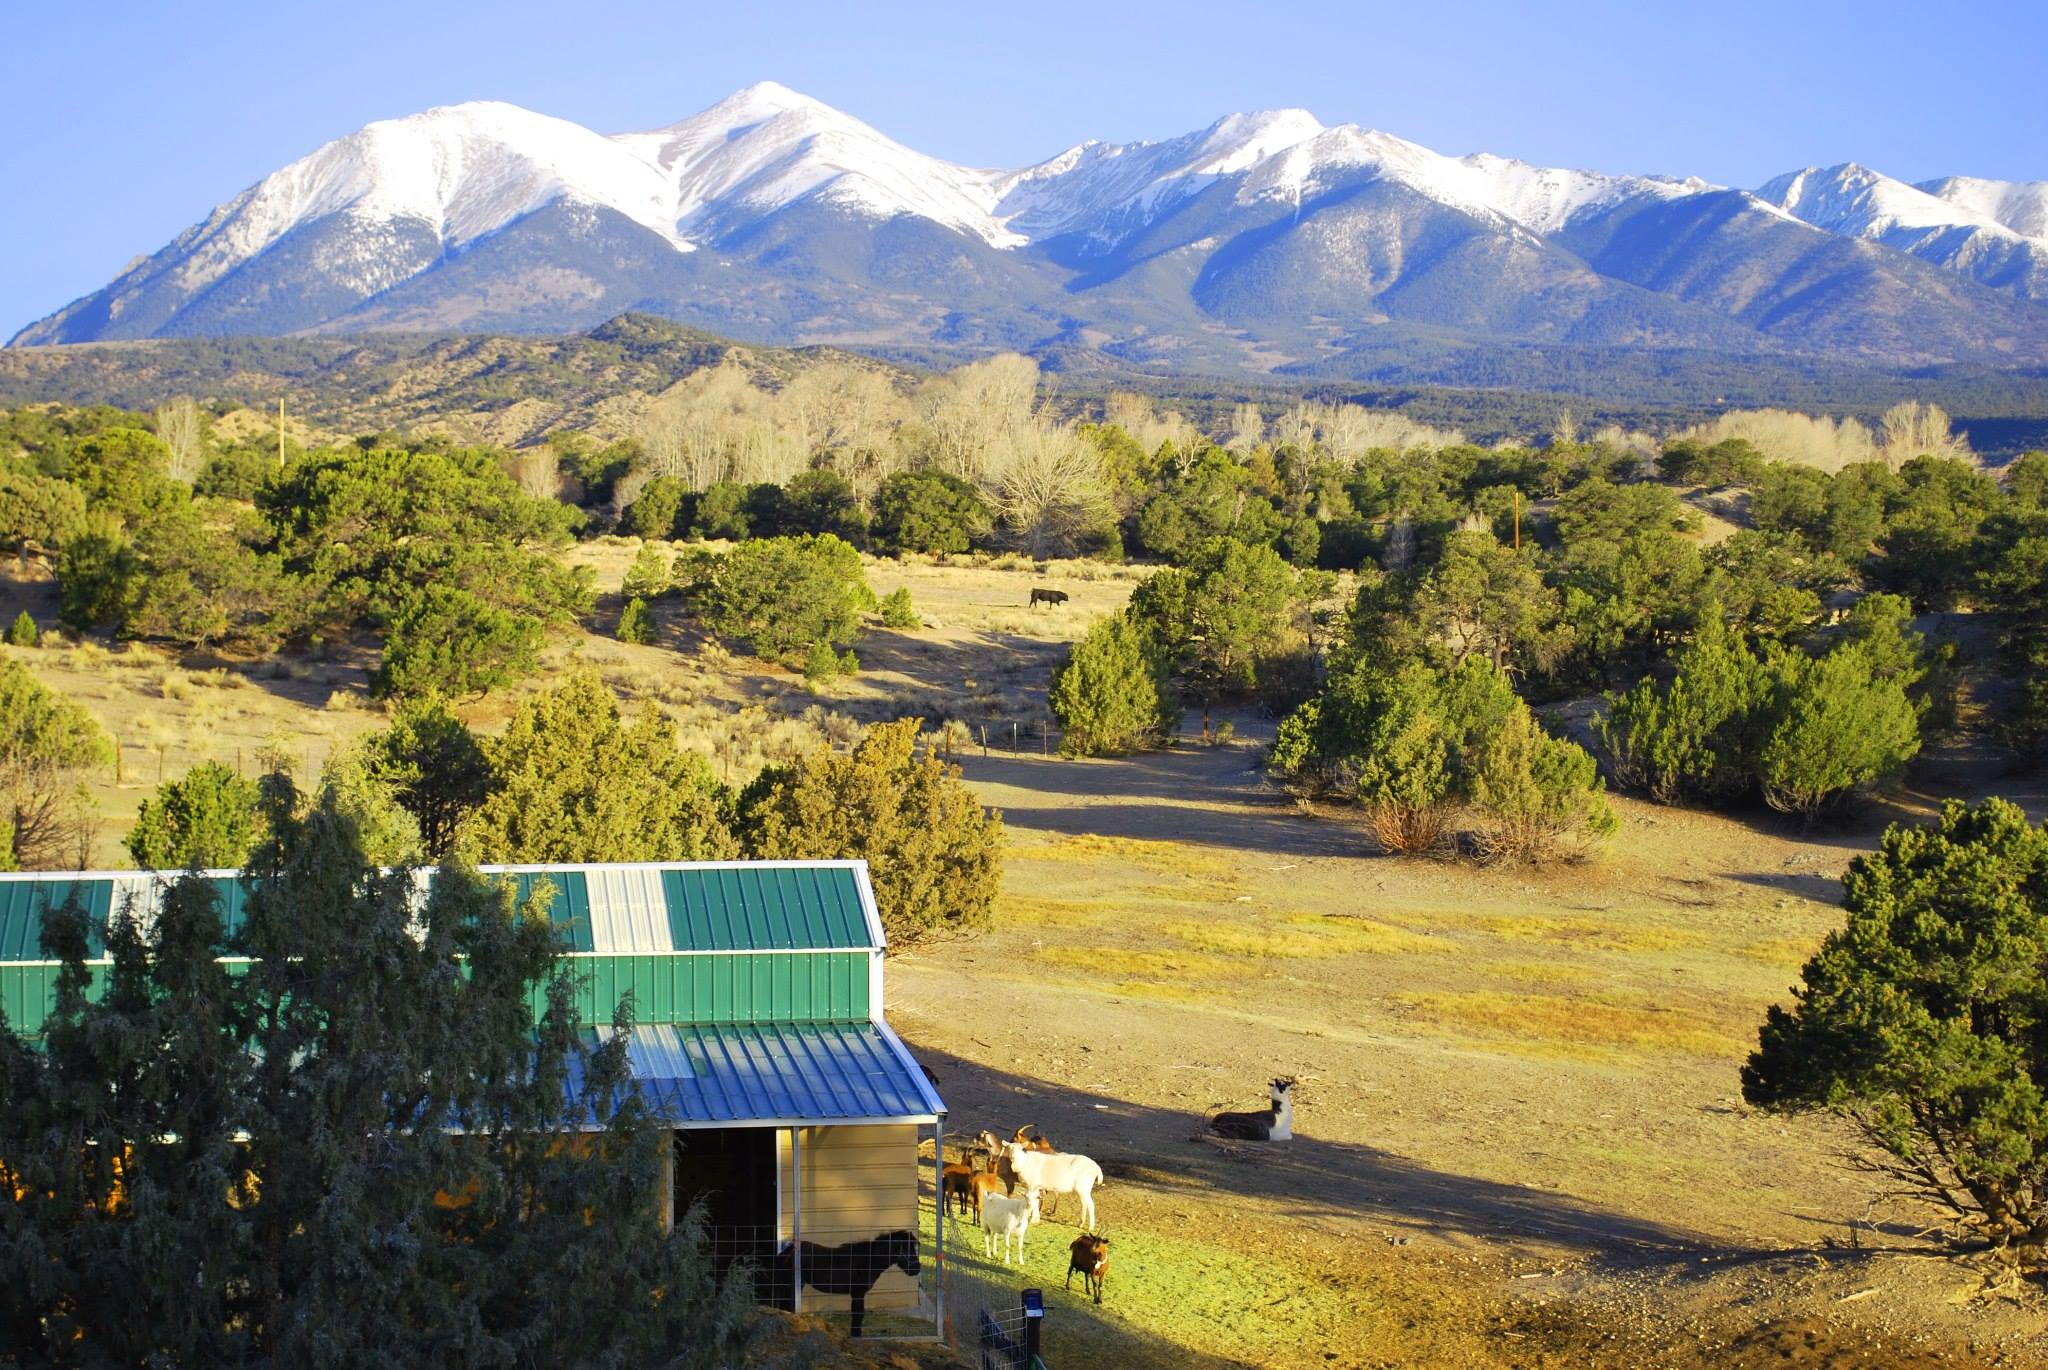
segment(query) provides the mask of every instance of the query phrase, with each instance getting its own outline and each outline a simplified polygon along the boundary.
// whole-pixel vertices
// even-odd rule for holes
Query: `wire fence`
[[[1038,1351],[1043,1316],[1027,1312],[1019,1281],[988,1276],[962,1262],[947,1267],[949,1343],[961,1360],[984,1370],[1041,1370],[1046,1365]]]
[[[754,1302],[819,1319],[849,1337],[930,1340],[940,1335],[939,1274],[928,1230],[859,1235],[807,1228],[801,1242],[791,1242],[787,1232],[774,1224],[710,1226],[704,1229],[704,1250],[722,1274],[744,1267],[752,1281]]]

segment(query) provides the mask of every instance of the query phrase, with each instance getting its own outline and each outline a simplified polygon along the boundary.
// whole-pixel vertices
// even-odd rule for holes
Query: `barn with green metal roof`
[[[636,1081],[650,1109],[673,1130],[671,1178],[660,1201],[670,1214],[701,1201],[714,1254],[768,1265],[783,1259],[793,1277],[807,1252],[815,1265],[883,1234],[912,1231],[928,1257],[921,1279],[887,1269],[866,1298],[867,1311],[937,1324],[943,1213],[920,1217],[918,1166],[925,1136],[939,1155],[945,1108],[932,1082],[884,1019],[884,932],[864,861],[482,866],[482,874],[509,881],[522,904],[543,893],[564,954],[579,964],[579,1015],[592,1036],[609,1029],[615,1007],[631,992],[636,1020],[626,1047]],[[107,969],[103,930],[117,908],[148,921],[174,874],[84,871],[76,874],[0,874],[0,1005],[15,1031],[35,1035],[54,1006],[58,965],[40,950],[42,914],[76,896],[89,913],[95,977]],[[813,1281],[833,1283],[816,1269],[781,1284],[779,1299],[818,1312],[848,1305],[845,1295],[821,1293]],[[210,871],[230,933],[238,926],[248,884],[237,871]]]

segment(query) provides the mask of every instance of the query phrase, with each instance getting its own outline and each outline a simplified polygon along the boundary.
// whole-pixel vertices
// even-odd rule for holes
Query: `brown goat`
[[[977,1224],[980,1223],[983,1200],[990,1196],[1001,1196],[1005,1188],[999,1176],[992,1171],[977,1172],[970,1180],[968,1196]]]
[[[944,1166],[942,1172],[942,1184],[943,1200],[949,1214],[953,1212],[956,1200],[961,1214],[968,1212],[968,1206],[973,1197],[973,1181],[979,1172],[971,1165],[964,1163],[949,1163]],[[978,1202],[973,1205],[979,1207]]]
[[[1102,1236],[1085,1234],[1076,1238],[1070,1245],[1070,1263],[1065,1286],[1070,1289],[1072,1273],[1080,1272],[1084,1278],[1084,1292],[1092,1294],[1094,1303],[1101,1304],[1104,1284],[1109,1260],[1109,1239]]]
[[[1027,1124],[1019,1127],[1013,1135],[1013,1139],[1023,1145],[1027,1150],[1050,1154],[1056,1153],[1057,1149],[1051,1142],[1040,1133],[1034,1136],[1026,1136],[1027,1132],[1037,1133],[1037,1125]]]

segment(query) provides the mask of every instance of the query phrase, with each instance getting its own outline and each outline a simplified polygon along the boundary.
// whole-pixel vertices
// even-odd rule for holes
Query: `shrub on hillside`
[[[1475,840],[1484,857],[1535,863],[1578,858],[1618,829],[1618,822],[1606,800],[1594,758],[1575,743],[1549,735],[1525,706],[1517,708],[1480,754],[1471,779],[1471,802],[1481,818]]]
[[[433,696],[457,697],[482,693],[533,673],[545,633],[539,621],[493,605],[456,586],[434,584],[404,595],[387,632],[382,657],[370,680],[372,693],[382,699]]]
[[[241,868],[266,831],[258,784],[217,762],[204,762],[188,771],[184,777],[162,783],[143,804],[123,843],[133,859],[144,868],[162,870]]]
[[[659,548],[649,543],[642,543],[623,579],[621,593],[629,599],[653,599],[667,592],[673,585],[672,565]]]
[[[1610,696],[1607,713],[1596,726],[1620,784],[1645,790],[1660,803],[1730,798],[1751,784],[1754,748],[1752,717],[1766,693],[1759,662],[1743,640],[1716,614],[1708,616],[1697,635],[1675,658],[1675,675],[1663,687],[1646,677],[1622,696]]]
[[[8,645],[23,647],[36,647],[40,640],[40,630],[28,610],[23,609],[6,631],[5,640]]]
[[[1720,801],[1760,790],[1767,803],[1809,819],[1854,791],[1896,774],[1919,749],[1921,708],[1908,693],[1924,672],[1920,638],[1904,629],[1904,601],[1880,595],[1827,651],[1816,654],[1772,643],[1761,659],[1714,614],[1676,659],[1673,679],[1661,686],[1646,677],[1622,697],[1610,696],[1607,716],[1596,725],[1621,783],[1642,788],[1659,802]]]
[[[46,688],[17,660],[0,659],[0,870],[84,868],[96,822],[93,800],[83,783],[85,775],[114,761],[114,746],[89,712]]]
[[[80,530],[66,541],[57,570],[60,600],[59,619],[68,627],[80,633],[123,621],[142,593],[142,571],[139,559],[125,529],[114,515],[96,512],[88,514]]]
[[[1921,748],[1919,716],[1898,676],[1881,675],[1868,646],[1850,641],[1817,658],[1795,650],[1776,650],[1766,668],[1772,683],[1766,732],[1757,757],[1758,777],[1768,804],[1808,820],[1848,793],[1896,775]]]
[[[882,623],[886,627],[900,630],[920,627],[922,622],[913,604],[908,587],[900,587],[880,599],[879,608]]]
[[[1853,860],[1844,879],[1845,923],[1804,966],[1793,1005],[1771,1007],[1741,1077],[1747,1102],[1777,1112],[1828,1111],[1859,1132],[1878,1170],[1908,1199],[1930,1207],[1947,1225],[2013,1253],[2022,1268],[2040,1268],[2048,1257],[2048,1077],[2039,1048],[2048,1009],[2048,831],[2030,825],[2018,806],[1994,798],[1971,808],[1952,801],[1932,826],[1889,828],[1877,852]]]
[[[1133,621],[1157,647],[1162,659],[1203,707],[1203,734],[1207,735],[1211,706],[1225,699],[1271,692],[1289,679],[1289,665],[1305,641],[1302,623],[1309,605],[1301,574],[1269,547],[1250,545],[1232,538],[1214,536],[1191,554],[1185,567],[1156,572],[1134,591],[1129,610]]]
[[[861,613],[873,607],[875,599],[866,583],[858,551],[835,535],[755,539],[737,545],[709,568],[709,585],[696,596],[706,623],[721,635],[745,640],[756,655],[794,669],[806,669],[820,648],[836,653],[858,635]]]
[[[646,644],[652,640],[654,631],[651,615],[645,600],[636,597],[629,600],[621,612],[616,629],[617,640],[631,644]]]
[[[688,510],[688,531],[690,536],[702,539],[741,541],[752,535],[753,530],[749,507],[749,487],[730,481],[719,481],[693,497]]]
[[[0,550],[21,553],[54,554],[84,525],[87,507],[83,496],[74,485],[31,472],[0,469]]]
[[[425,854],[437,861],[449,856],[462,823],[488,796],[492,779],[491,767],[478,740],[437,696],[400,702],[388,727],[361,740],[362,763],[367,773],[388,790],[416,824]]]
[[[463,825],[457,845],[475,859],[510,862],[609,862],[720,859],[736,855],[736,846],[721,814],[722,793],[702,755],[679,746],[672,721],[651,707],[635,722],[627,723],[612,692],[593,674],[584,673],[522,702],[501,735],[482,744],[491,771],[488,794]]]
[[[748,854],[758,859],[830,859],[855,857],[867,860],[890,945],[900,948],[945,933],[988,925],[1000,880],[1003,827],[999,814],[983,808],[956,768],[917,751],[921,720],[905,719],[871,728],[847,755],[821,748],[794,765],[767,769],[746,789],[737,806]]]
[[[679,517],[685,501],[685,486],[679,478],[665,475],[655,477],[644,486],[638,496],[621,514],[620,532],[646,539],[669,539],[675,536]]]
[[[883,481],[876,494],[872,531],[878,550],[893,553],[908,551],[936,554],[964,552],[988,535],[993,525],[993,514],[973,484],[944,472],[926,470],[896,472]]]
[[[779,524],[774,531],[787,535],[832,534],[857,546],[866,542],[870,518],[852,484],[835,471],[814,468],[798,474],[783,487]]]
[[[1282,720],[1270,764],[1285,781],[1311,794],[1348,797],[1360,804],[1382,848],[1397,854],[1421,854],[1440,848],[1462,809],[1476,824],[1473,840],[1483,856],[1536,862],[1579,857],[1616,828],[1592,760],[1579,746],[1547,735],[1500,669],[1476,655],[1444,671],[1414,658],[1394,667],[1363,655],[1332,675],[1316,696]]]

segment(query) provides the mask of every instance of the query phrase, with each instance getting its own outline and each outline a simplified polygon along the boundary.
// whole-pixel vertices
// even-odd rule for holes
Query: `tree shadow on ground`
[[[1114,1259],[1141,1265],[1148,1257],[1145,1232],[1119,1223],[1119,1195],[1142,1187],[1170,1205],[1177,1196],[1202,1194],[1249,1225],[1290,1225],[1349,1242],[1404,1244],[1412,1239],[1541,1250],[1599,1276],[1624,1273],[1692,1285],[1743,1267],[1796,1270],[1818,1259],[1837,1266],[1900,1256],[1940,1258],[1949,1253],[1891,1225],[1867,1229],[1862,1247],[1850,1248],[1825,1234],[1811,1246],[1735,1244],[1587,1202],[1564,1192],[1440,1170],[1377,1147],[1316,1138],[1313,1112],[1304,1111],[1292,1142],[1238,1148],[1238,1155],[1193,1138],[1206,1131],[1206,1116],[1181,1109],[1152,1107],[1006,1070],[918,1044],[914,1028],[907,1035],[949,1104],[948,1135],[961,1140],[985,1127],[1003,1136],[1029,1122],[1064,1149],[1096,1158],[1108,1176],[1097,1196],[1098,1218],[1118,1244]],[[1046,1296],[1078,1345],[1105,1363],[1138,1366],[1222,1366],[1242,1363],[1167,1342],[1118,1315],[1114,1272],[1106,1311],[1050,1287]],[[1078,1214],[1065,1205],[1034,1240],[1064,1248]],[[1257,1081],[1246,1081],[1247,1101],[1258,1093]]]
[[[949,1103],[948,1132],[971,1134],[985,1126],[1005,1137],[1022,1124],[1035,1123],[1064,1150],[1089,1154],[1109,1175],[1100,1205],[1107,1213],[1120,1184],[1146,1185],[1163,1192],[1197,1188],[1259,1200],[1264,1212],[1321,1226],[1337,1218],[1377,1222],[1388,1234],[1533,1240],[1588,1251],[1628,1249],[1683,1253],[1708,1245],[1699,1235],[1601,1208],[1564,1193],[1440,1171],[1375,1147],[1317,1138],[1312,1114],[1299,1119],[1293,1141],[1239,1149],[1238,1156],[1192,1138],[1206,1130],[1207,1118],[1184,1110],[1147,1106],[997,1068],[917,1044],[914,1029],[905,1035]],[[1255,1100],[1263,1081],[1246,1080],[1246,1097]]]
[[[1359,856],[1371,850],[1361,830],[1354,825],[1300,812],[1289,797],[1266,784],[1258,767],[1259,750],[1239,744],[1217,748],[1182,747],[1105,762],[965,750],[954,757],[968,781],[1000,789],[989,797],[1011,827],[1051,833],[1185,841],[1253,851],[1310,856]]]

